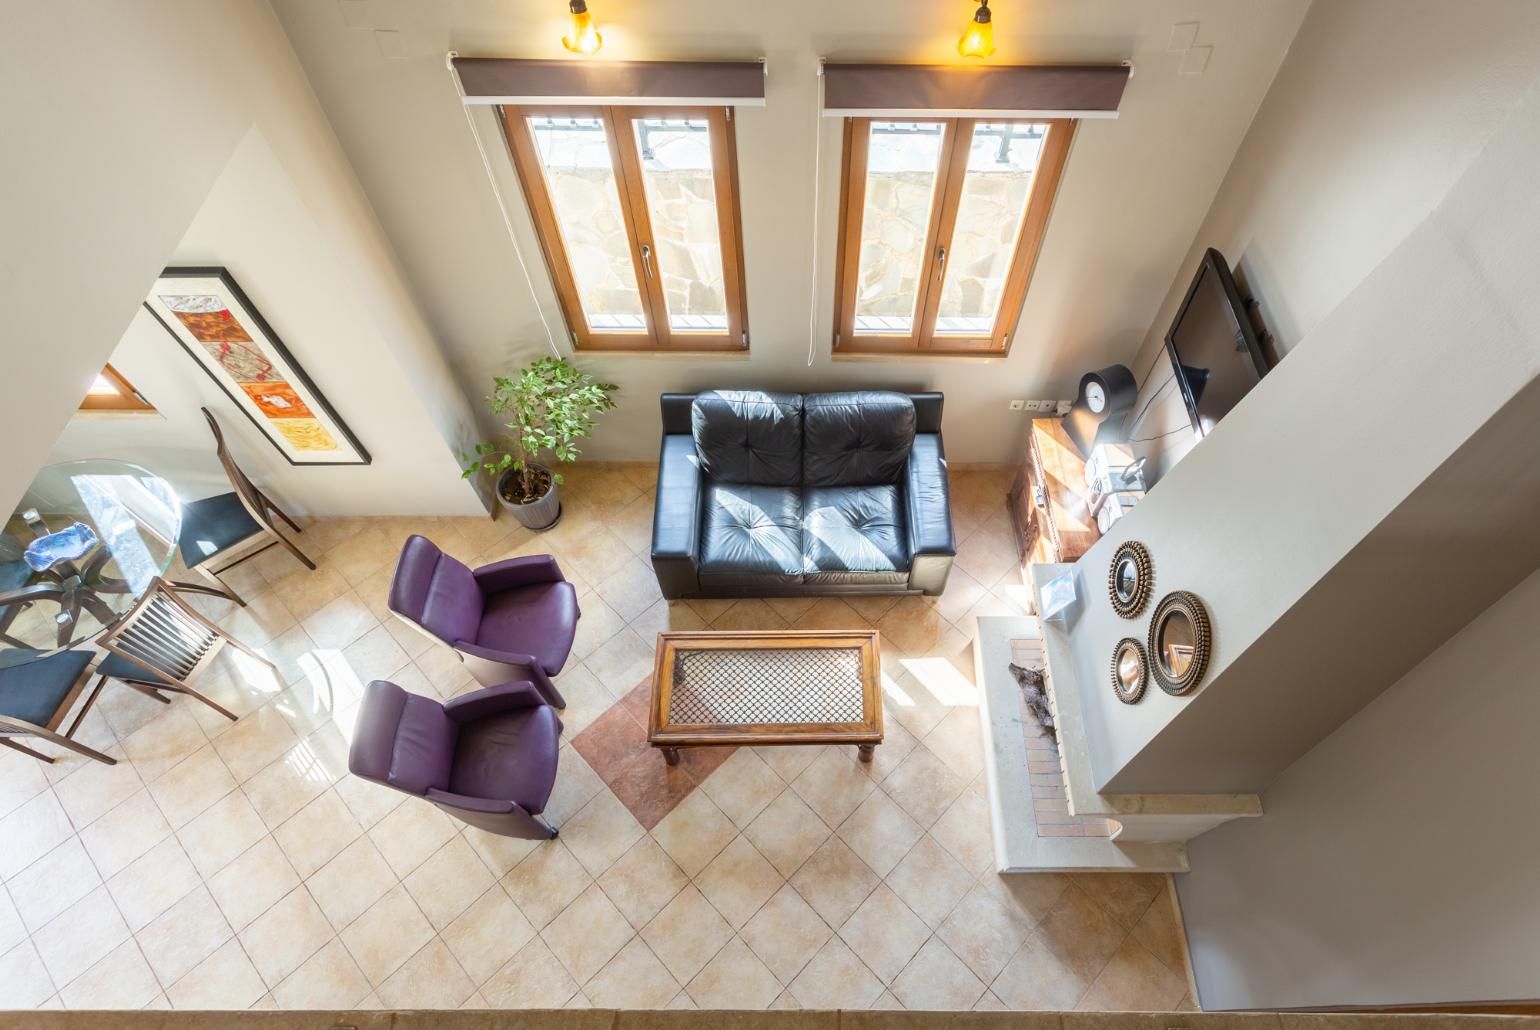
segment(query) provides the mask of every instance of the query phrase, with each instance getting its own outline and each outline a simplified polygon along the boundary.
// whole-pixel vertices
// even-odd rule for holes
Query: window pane
[[[727,332],[727,306],[712,159],[710,125],[706,119],[671,119],[647,118],[634,120],[654,247],[654,274],[661,275],[670,327],[674,332]]]
[[[646,324],[604,123],[600,118],[536,118],[528,119],[586,322],[592,331],[645,331]]]
[[[873,122],[870,127],[854,322],[855,332],[909,334],[912,330],[921,275],[930,266],[925,247],[945,127],[941,122]]]
[[[993,328],[1048,127],[1040,124],[986,123],[975,123],[943,284],[935,331],[939,334],[989,335]]]

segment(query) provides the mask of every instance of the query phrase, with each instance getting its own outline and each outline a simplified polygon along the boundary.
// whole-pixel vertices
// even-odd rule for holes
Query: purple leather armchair
[[[349,770],[355,775],[428,800],[445,812],[469,824],[502,836],[536,839],[555,837],[558,831],[541,817],[556,779],[561,721],[529,682],[507,683],[475,691],[444,703],[409,692],[388,681],[376,680],[367,685],[349,755]]]
[[[397,616],[453,647],[478,683],[493,685],[522,680],[532,683],[545,702],[563,709],[566,702],[552,681],[568,658],[580,615],[574,587],[565,580],[553,556],[539,555],[509,559],[473,570],[445,553],[424,536],[414,535],[407,539],[396,568],[387,605]]]

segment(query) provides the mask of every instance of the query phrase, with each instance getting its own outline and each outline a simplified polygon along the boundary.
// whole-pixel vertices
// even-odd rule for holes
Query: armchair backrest
[[[349,769],[353,774],[421,797],[431,788],[448,789],[458,733],[458,726],[446,713],[442,704],[424,696],[413,694],[388,681],[376,680],[367,685],[349,754]]]
[[[806,395],[803,399],[803,483],[808,486],[847,486],[897,483],[904,472],[916,436],[916,407],[909,396],[898,392],[866,391]]]
[[[407,539],[397,564],[388,601],[390,610],[424,629],[441,640],[452,645],[460,641],[475,642],[482,615],[483,600],[480,588],[468,567],[445,553],[427,538],[416,534]]]
[[[704,474],[720,483],[795,486],[801,485],[803,436],[801,394],[754,391],[707,391],[696,396],[692,405],[692,434]]]

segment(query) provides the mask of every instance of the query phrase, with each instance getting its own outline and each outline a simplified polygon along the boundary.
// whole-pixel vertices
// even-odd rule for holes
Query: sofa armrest
[[[459,696],[445,703],[444,710],[456,723],[462,724],[474,721],[500,712],[537,706],[546,702],[531,682],[519,681],[488,687]]]
[[[907,462],[904,496],[911,556],[924,554],[955,555],[955,540],[952,527],[946,463],[940,434],[917,434]]]
[[[474,579],[483,592],[496,593],[524,586],[565,581],[554,556],[547,554],[516,557],[480,567],[473,572]]]
[[[702,498],[704,485],[693,438],[683,434],[667,434],[662,439],[651,551],[652,561],[664,598],[675,599],[697,592],[699,588],[697,561],[698,557]]]
[[[943,445],[939,432],[916,434],[905,472],[904,492],[911,561],[908,588],[937,597],[944,591],[956,548],[950,512],[949,489]]]

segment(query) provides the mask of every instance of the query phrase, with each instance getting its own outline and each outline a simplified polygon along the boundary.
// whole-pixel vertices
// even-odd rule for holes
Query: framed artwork
[[[249,418],[292,465],[368,465],[372,459],[281,342],[225,268],[164,268],[144,306]]]

